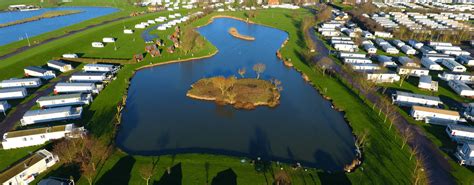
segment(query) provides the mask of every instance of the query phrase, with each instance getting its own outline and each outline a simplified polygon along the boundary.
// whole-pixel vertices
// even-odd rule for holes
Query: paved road
[[[410,124],[399,112],[395,112],[398,114],[397,118],[394,122],[395,128],[397,128],[399,132],[403,132],[407,128],[413,131],[414,135],[413,139],[407,143],[413,148],[418,147],[420,151],[417,155],[419,158],[423,159],[424,169],[427,170],[427,174],[429,179],[429,184],[435,184],[446,185],[455,184],[454,178],[450,175],[451,167],[438,148],[432,141],[428,139],[423,130],[418,126]],[[318,61],[320,58],[328,56],[330,52],[324,45],[322,40],[320,40],[315,34],[312,28],[309,31],[313,42],[315,43],[318,54],[313,58],[314,62]],[[348,74],[343,72],[341,65],[336,64],[333,68],[336,74],[345,79],[349,84],[354,84],[354,88],[358,88],[360,92],[365,92],[358,83],[357,81],[353,81],[353,78]],[[360,93],[365,95],[367,99],[373,103],[381,102],[382,98],[379,94],[370,93]]]
[[[33,46],[24,46],[19,48],[14,51],[0,56],[0,60],[3,60],[11,57],[26,51],[33,48],[40,46],[59,39],[78,33],[82,32],[89,29],[99,26],[109,23],[119,21],[131,17],[129,16],[123,16],[125,17],[114,18],[116,19],[108,20],[104,21],[98,24],[90,25],[86,27],[66,33],[66,34],[55,37],[50,38],[43,41],[37,44],[31,45]]]
[[[7,115],[7,117],[1,122],[0,123],[0,136],[3,136],[3,134],[11,130],[17,122],[19,122],[25,113],[33,107],[38,99],[43,96],[46,96],[53,92],[54,88],[54,87],[57,83],[66,81],[72,74],[73,73],[66,75],[62,75],[56,78],[59,78],[58,82],[48,83],[52,85],[51,86],[45,89],[38,91],[37,91],[32,95],[29,96],[35,96],[35,97],[24,103],[17,105],[15,111]]]

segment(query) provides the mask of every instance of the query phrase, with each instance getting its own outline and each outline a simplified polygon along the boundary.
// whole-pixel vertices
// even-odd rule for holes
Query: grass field
[[[345,111],[345,115],[356,135],[365,132],[369,132],[369,138],[366,146],[363,151],[364,161],[361,167],[353,173],[345,174],[327,174],[313,170],[306,172],[299,170],[292,173],[292,179],[295,184],[344,184],[349,182],[356,184],[410,184],[412,172],[414,167],[414,160],[409,160],[409,152],[407,148],[400,149],[402,142],[400,136],[393,130],[388,130],[388,124],[383,124],[383,120],[355,94],[341,82],[336,79],[325,76],[311,67],[303,60],[302,53],[305,49],[305,44],[302,31],[298,31],[303,17],[311,15],[307,9],[296,10],[270,9],[258,11],[256,18],[249,18],[254,22],[263,24],[287,31],[291,40],[280,50],[285,59],[291,60],[295,67],[309,76],[312,83],[325,95],[331,97],[335,106]],[[166,14],[167,13],[154,13],[128,19],[122,22],[116,22],[102,26],[58,40],[30,50],[18,56],[0,62],[0,70],[9,69],[4,73],[0,74],[1,79],[21,76],[23,67],[29,65],[41,65],[53,57],[70,52],[82,53],[89,57],[104,57],[111,58],[130,57],[130,53],[143,52],[144,43],[138,36],[140,32],[127,36],[120,34],[124,26],[130,26],[144,20]],[[175,179],[174,174],[180,174],[179,170],[163,177],[163,171],[168,167],[172,167],[181,162],[181,176],[183,184],[197,184],[203,184],[215,177],[218,172],[224,171],[229,168],[236,174],[239,184],[260,184],[273,182],[271,174],[256,173],[252,166],[240,163],[240,159],[232,157],[197,154],[188,154],[173,156],[160,156],[159,171],[154,178],[164,184],[170,180]],[[154,58],[147,56],[142,63],[124,65],[115,80],[96,98],[90,108],[84,112],[83,121],[92,134],[107,139],[114,138],[114,127],[113,122],[117,103],[121,100],[135,69],[148,64],[192,57],[191,54],[185,55],[180,51],[173,54],[165,53],[162,57]],[[141,164],[150,161],[152,157],[129,156],[120,152],[115,152],[101,169],[96,181],[100,184],[110,184],[111,180],[122,183],[131,182],[142,182],[138,170]],[[114,52],[113,47],[109,45],[101,49],[95,49],[89,46],[91,41],[99,39],[105,36],[114,36],[118,37],[117,45],[120,49]],[[238,17],[245,18],[245,12],[226,12],[209,15],[192,23],[192,27],[206,24],[213,15],[222,14]],[[205,47],[199,51],[193,53],[193,57],[209,55],[217,49],[208,42]],[[75,170],[68,167],[60,167],[46,175],[51,175],[69,177],[72,173],[62,173]],[[209,172],[206,176],[206,162],[210,164]],[[81,178],[78,184],[85,184],[86,180]],[[169,32],[159,32],[160,36],[169,34]]]

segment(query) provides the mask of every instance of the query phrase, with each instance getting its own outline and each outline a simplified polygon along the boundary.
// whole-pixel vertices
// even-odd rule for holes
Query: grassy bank
[[[11,26],[24,23],[36,21],[47,18],[51,18],[56,17],[79,13],[82,11],[74,10],[67,10],[63,11],[54,11],[46,12],[40,15],[15,21],[2,24],[0,24],[0,28],[5,27]]]
[[[314,85],[326,96],[331,97],[334,105],[345,111],[345,115],[356,135],[360,135],[364,132],[368,133],[368,140],[363,152],[364,160],[362,166],[353,173],[345,174],[328,174],[314,170],[291,170],[289,166],[283,166],[290,173],[294,184],[343,184],[347,183],[360,184],[410,184],[412,172],[414,167],[414,160],[409,160],[410,155],[407,148],[401,149],[402,142],[396,131],[388,129],[388,124],[383,124],[383,120],[355,94],[341,82],[336,79],[325,76],[308,65],[302,56],[305,46],[302,33],[299,29],[303,17],[311,15],[308,10],[303,9],[295,10],[271,9],[258,11],[255,18],[250,18],[251,21],[284,30],[289,34],[289,42],[280,50],[285,60],[291,61],[296,68],[306,74]],[[5,74],[0,74],[0,80],[14,76],[21,76],[23,67],[27,65],[41,65],[51,58],[66,52],[80,52],[89,57],[129,57],[129,53],[143,52],[144,43],[139,36],[140,32],[136,32],[127,39],[122,34],[116,35],[122,31],[123,25],[129,26],[141,21],[164,14],[157,13],[129,19],[121,23],[112,23],[83,32],[33,49],[20,56],[3,61],[0,65],[0,70],[8,69]],[[199,154],[187,154],[172,156],[161,156],[158,165],[158,171],[153,179],[166,185],[167,180],[177,179],[184,184],[203,184],[211,181],[220,172],[231,175],[227,169],[231,168],[236,177],[239,184],[269,184],[273,182],[273,175],[269,173],[257,173],[252,165],[240,163],[240,158]],[[114,118],[116,111],[116,106],[122,99],[127,90],[129,79],[133,76],[135,69],[146,65],[185,58],[210,55],[217,49],[207,41],[205,46],[200,50],[186,55],[180,51],[172,54],[165,53],[162,57],[152,58],[148,55],[142,63],[124,65],[115,80],[96,98],[90,108],[84,112],[83,122],[92,134],[108,139],[114,138]],[[140,178],[139,169],[143,164],[151,161],[152,157],[130,156],[120,152],[115,152],[101,169],[96,179],[98,184],[125,184],[129,182],[145,182]],[[115,52],[112,46],[108,45],[102,50],[90,48],[90,42],[104,36],[115,36],[119,37],[117,42],[120,52]],[[193,27],[207,24],[213,15],[227,15],[246,19],[246,12],[226,12],[224,13],[214,13],[192,23]],[[51,175],[67,177],[77,171],[64,167],[58,167],[45,176]],[[169,166],[171,175],[162,175]],[[157,33],[163,37],[170,33],[166,31]],[[86,180],[81,178],[78,184],[87,184]],[[181,162],[181,168],[172,168]],[[278,169],[274,163],[273,172]]]

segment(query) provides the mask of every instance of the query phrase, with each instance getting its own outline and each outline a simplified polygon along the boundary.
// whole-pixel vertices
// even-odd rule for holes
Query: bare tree
[[[334,65],[334,62],[328,57],[324,57],[322,58],[317,62],[317,66],[319,66],[319,67],[322,71],[323,73],[323,77],[325,74],[327,69],[331,70],[333,65]]]
[[[146,184],[147,185],[149,185],[149,182],[152,176],[153,177],[155,175],[156,171],[156,165],[158,161],[153,158],[152,157],[152,161],[141,166],[139,170],[140,176],[145,180]]]
[[[427,178],[425,171],[423,168],[423,157],[419,158],[415,161],[415,166],[412,177],[413,183],[413,185],[422,185],[429,184],[426,182]]]
[[[275,180],[273,184],[276,185],[291,185],[291,178],[287,172],[283,170],[280,170],[275,173],[274,178]]]
[[[403,130],[402,144],[401,149],[403,149],[408,142],[409,141],[413,139],[414,135],[413,131],[409,128],[411,127],[406,127],[404,131]]]
[[[238,71],[238,72],[242,79],[243,77],[244,79],[245,72],[246,74],[246,69],[244,68],[240,68]]]
[[[359,148],[363,148],[367,143],[367,142],[369,135],[369,131],[368,129],[364,129],[363,131],[357,134],[357,136],[356,143]]]
[[[322,22],[326,21],[330,19],[332,15],[332,7],[330,6],[324,6],[324,8],[323,6],[316,17],[317,22]]]
[[[253,67],[254,72],[255,71],[257,75],[257,79],[261,78],[260,77],[260,74],[264,72],[266,68],[265,64],[259,63],[257,65],[256,63]]]

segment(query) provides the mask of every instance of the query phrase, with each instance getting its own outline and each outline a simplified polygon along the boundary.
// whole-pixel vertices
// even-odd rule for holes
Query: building
[[[366,52],[367,50],[367,53],[372,54],[376,54],[377,52],[377,48],[372,44],[363,44],[363,47]]]
[[[441,60],[442,65],[449,69],[453,72],[466,72],[467,68],[462,65],[458,63],[453,60],[448,60],[442,59],[444,60]]]
[[[40,97],[37,101],[37,102],[41,108],[50,108],[55,107],[70,106],[74,106],[90,104],[91,103],[93,99],[91,94],[85,94],[77,93],[75,94],[56,95],[54,96],[46,96]]]
[[[457,61],[462,64],[469,66],[474,66],[474,58],[470,56],[465,55],[461,55],[461,56],[456,57],[456,61]]]
[[[456,153],[455,154],[456,158],[458,159],[460,164],[463,165],[474,166],[474,143],[470,142],[464,142],[461,147],[458,148]]]
[[[109,73],[114,74],[119,70],[119,67],[114,65],[108,64],[87,64],[83,67],[83,71],[88,72],[105,72]]]
[[[84,133],[85,133],[85,129],[82,127],[77,127],[73,124],[68,124],[66,125],[62,125],[58,126],[37,128],[22,130],[8,132],[4,134],[1,143],[4,149],[10,149],[26,147],[44,144],[49,141],[66,137],[78,137]]]
[[[73,69],[72,65],[60,60],[51,60],[47,62],[48,67],[58,70],[61,72],[65,72],[69,71]]]
[[[59,161],[59,158],[50,152],[43,149],[38,151],[12,166],[7,169],[0,174],[0,181],[4,185],[25,185],[30,183],[35,180],[37,176],[51,167]]]
[[[337,43],[332,45],[337,51],[354,52],[358,51],[358,49],[357,45],[351,44],[347,44]]]
[[[57,83],[55,87],[54,92],[55,94],[62,93],[93,93],[97,94],[98,93],[100,89],[98,89],[96,85],[93,83]]]
[[[400,106],[410,106],[417,105],[424,106],[437,107],[443,104],[440,99],[439,97],[423,95],[421,94],[417,94],[399,91],[396,91],[396,93],[392,95],[392,102]]]
[[[393,36],[391,33],[387,32],[385,32],[375,31],[374,34],[375,37],[388,38],[392,38]]]
[[[366,54],[362,53],[346,52],[339,52],[338,55],[339,58],[351,57],[352,58],[366,58]]]
[[[345,63],[343,64],[369,64],[373,62],[369,59],[365,58],[359,58],[349,57],[345,57],[341,60]]]
[[[455,111],[448,110],[436,108],[432,108],[428,107],[414,105],[413,107],[412,105],[411,115],[414,119],[419,121],[423,120],[425,123],[436,124],[444,125],[449,124],[456,123],[461,119],[459,113]]]
[[[107,78],[107,76],[105,72],[79,72],[72,75],[69,80],[73,82],[89,82],[96,83],[105,81]]]
[[[62,57],[65,58],[79,58],[79,56],[77,54],[73,53],[69,54],[63,54]]]
[[[367,75],[367,79],[376,83],[391,83],[396,82],[400,80],[400,76],[399,75],[395,73],[383,72],[370,72],[365,75]]]
[[[421,64],[426,68],[430,70],[441,71],[444,69],[438,64],[430,59],[426,57],[423,57],[421,60]]]
[[[459,73],[447,72],[443,72],[443,74],[439,74],[438,76],[442,79],[446,81],[454,80],[458,80],[463,82],[467,84],[473,84],[474,82],[474,75],[469,73]]]
[[[470,87],[461,81],[457,80],[450,80],[452,81],[448,81],[448,85],[449,85],[451,89],[461,96],[472,97],[474,97],[474,90]]]
[[[6,113],[7,110],[11,108],[11,105],[6,101],[0,101],[0,112]]]
[[[385,44],[387,45],[383,45],[381,46],[383,51],[384,51],[389,54],[398,54],[399,52],[399,50],[389,44]]]
[[[418,77],[424,75],[429,75],[429,70],[427,69],[422,68],[406,67],[398,67],[397,70],[398,74],[401,75],[405,75],[414,76]]]
[[[407,45],[404,45],[400,47],[400,50],[404,53],[408,55],[414,55],[416,54],[416,50],[411,47]]]
[[[20,88],[12,88],[0,89],[0,100],[17,99],[21,99],[26,97],[27,96],[27,92],[26,88],[22,88],[24,87]]]
[[[78,119],[81,117],[82,111],[82,107],[74,107],[68,106],[66,107],[61,107],[53,108],[38,110],[31,110],[26,112],[21,120],[21,125],[23,126],[38,123],[48,122],[55,121],[61,121],[65,120]]]
[[[28,76],[38,77],[47,80],[57,77],[56,76],[54,72],[54,71],[41,68],[42,67],[33,66],[29,66],[24,69],[25,76],[30,77]]]
[[[362,37],[369,39],[375,39],[375,36],[371,33],[368,31],[362,31]]]
[[[408,44],[414,48],[419,49],[424,46],[424,44],[415,40],[408,40]]]
[[[111,37],[104,37],[102,40],[102,42],[107,43],[114,43],[116,39]]]
[[[414,60],[408,57],[404,56],[401,56],[397,58],[398,62],[402,65],[400,66],[408,67],[419,68],[421,67],[418,63],[414,62]]]
[[[420,76],[418,86],[418,88],[425,89],[431,91],[438,91],[438,82],[432,80],[431,76],[427,75],[422,75],[424,76]]]
[[[390,57],[383,55],[378,55],[377,54],[376,59],[383,67],[395,67],[399,66],[392,60],[392,57]]]
[[[446,128],[446,132],[451,139],[456,142],[470,141],[474,141],[474,127],[470,126],[466,126],[457,124],[449,124]]]
[[[14,79],[4,80],[0,82],[0,88],[12,88],[19,87],[32,88],[36,88],[42,85],[42,82],[40,78],[25,78],[21,79]]]
[[[349,64],[351,65],[353,70],[355,71],[364,72],[375,71],[380,70],[380,66],[376,64],[368,63],[352,63],[354,64]]]
[[[97,48],[103,48],[104,46],[105,45],[101,42],[93,42],[91,43],[92,47]]]

